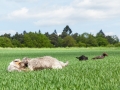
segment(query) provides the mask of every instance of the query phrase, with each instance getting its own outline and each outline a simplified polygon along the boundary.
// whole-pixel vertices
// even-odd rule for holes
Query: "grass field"
[[[43,48],[39,49],[31,48],[0,48],[0,90],[120,90],[120,48]],[[52,56],[56,58],[61,61],[69,61],[69,65],[66,67],[60,70],[43,70],[39,71],[19,72],[7,72],[7,68],[10,62],[15,59],[18,58],[22,59],[24,57],[28,57],[32,58],[33,57],[38,57],[45,56],[47,55]],[[91,58],[98,55],[100,55],[104,52],[108,53],[109,56],[104,58],[103,60],[92,60]],[[89,60],[85,61],[80,61],[75,58],[77,56],[84,55],[88,56]]]

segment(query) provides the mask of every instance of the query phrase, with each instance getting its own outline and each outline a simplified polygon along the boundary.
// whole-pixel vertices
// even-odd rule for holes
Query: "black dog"
[[[81,61],[82,60],[88,60],[88,57],[87,57],[83,55],[79,56],[81,57],[75,57]]]

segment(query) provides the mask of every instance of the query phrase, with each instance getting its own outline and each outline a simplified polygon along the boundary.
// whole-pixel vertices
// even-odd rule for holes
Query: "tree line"
[[[11,34],[9,34],[5,33],[5,34],[0,36],[0,47],[23,47],[34,48],[51,47],[49,48],[54,47],[103,47],[101,46],[106,47],[116,47],[120,46],[119,38],[115,35],[105,35],[103,31],[102,32],[102,28],[95,36],[93,34],[85,32],[81,34],[76,33],[72,33],[72,30],[71,29],[67,24],[66,27],[65,27],[60,35],[59,36],[57,32],[55,29],[53,33],[49,34],[49,32],[47,32],[44,34],[42,34],[40,30],[37,32],[26,32],[24,29],[23,33],[19,34],[17,31],[15,35],[11,36]]]

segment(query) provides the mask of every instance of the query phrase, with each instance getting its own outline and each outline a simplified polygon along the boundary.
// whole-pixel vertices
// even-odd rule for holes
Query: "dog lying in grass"
[[[32,71],[36,70],[49,69],[61,69],[66,66],[68,65],[68,61],[65,63],[61,61],[57,60],[57,59],[50,56],[43,56],[45,57],[31,58],[32,59],[28,58],[24,58],[23,62],[27,62],[28,65],[27,65],[30,70]]]
[[[75,58],[79,59],[79,61],[85,60],[89,60],[87,59],[89,58],[83,55],[80,56]]]
[[[18,72],[23,71],[27,71],[29,69],[31,71],[39,70],[46,69],[61,69],[66,66],[68,65],[68,61],[65,63],[61,61],[57,60],[57,59],[50,56],[43,56],[45,57],[31,58],[23,58],[22,61],[20,59],[16,59],[10,63],[9,67],[8,65],[8,70],[9,72],[14,71],[20,71]]]
[[[101,59],[106,58],[104,57],[109,55],[106,53],[101,54],[103,55],[97,56],[91,59]]]

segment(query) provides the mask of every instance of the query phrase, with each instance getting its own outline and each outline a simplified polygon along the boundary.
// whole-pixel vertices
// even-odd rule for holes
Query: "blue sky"
[[[33,32],[37,31],[40,29],[43,34],[46,32],[52,33],[55,29],[57,32],[57,33],[61,33],[66,25],[69,25],[72,30],[73,33],[77,33],[81,34],[85,32],[94,34],[94,35],[102,29],[105,34],[108,35],[117,35],[120,39],[120,9],[120,0],[0,0],[0,7],[1,5],[0,12],[0,34],[9,33],[12,35],[16,33],[16,32],[21,33],[25,30],[28,32],[32,31]]]

